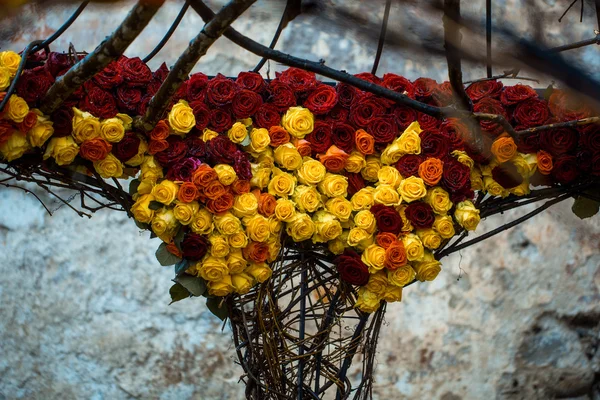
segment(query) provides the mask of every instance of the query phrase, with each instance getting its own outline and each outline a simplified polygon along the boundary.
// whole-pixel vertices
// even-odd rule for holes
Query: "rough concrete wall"
[[[234,399],[243,397],[243,387],[237,383],[242,370],[235,365],[230,333],[206,310],[203,302],[194,300],[167,305],[172,269],[160,267],[153,256],[158,240],[148,240],[123,213],[98,212],[91,220],[79,217],[63,206],[50,218],[31,195],[0,187],[0,399],[26,398],[31,399]],[[583,222],[570,214],[568,201],[514,229],[444,260],[442,275],[433,283],[410,286],[402,303],[390,305],[379,348],[375,397],[379,399],[545,399],[555,397],[598,399],[597,377],[600,370],[598,319],[600,312],[600,216]],[[368,71],[376,46],[357,33],[361,29],[335,26],[328,17],[299,19],[284,34],[278,47],[353,72]],[[114,28],[131,4],[126,3],[111,7],[92,5],[54,48],[65,49],[71,41],[78,50],[90,50]],[[404,52],[390,54],[387,48],[379,70],[400,73],[412,79],[422,75],[444,80],[444,61]],[[196,69],[234,75],[255,65],[258,59],[221,38]],[[277,2],[261,2],[234,26],[259,41],[268,43],[283,5]],[[72,12],[72,7],[24,15],[23,19],[35,22],[9,46],[17,49],[31,40],[48,35]],[[144,33],[128,51],[128,55],[145,55],[157,43],[178,11],[181,3],[169,1]],[[163,59],[170,65],[201,25],[199,18],[190,11],[169,45],[155,57],[153,68]],[[549,28],[548,38],[553,45],[589,37],[593,24],[589,17],[584,25],[576,25],[561,35],[556,24]],[[507,0],[495,8],[496,18],[522,24],[522,2]],[[593,47],[569,53],[593,73],[598,73],[599,49]],[[401,27],[421,16],[412,9],[394,9],[390,20]],[[532,207],[485,220],[479,228],[484,231],[523,214]],[[567,5],[551,0],[542,3],[557,18]],[[382,7],[351,1],[348,6],[382,13]],[[468,77],[482,77],[484,69],[475,66],[465,72]],[[479,12],[484,1],[474,1],[466,11]],[[41,194],[54,211],[60,203]],[[568,20],[575,24],[577,11]]]

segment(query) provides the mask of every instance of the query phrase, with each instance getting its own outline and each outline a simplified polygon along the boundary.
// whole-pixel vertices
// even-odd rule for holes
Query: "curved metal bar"
[[[11,96],[15,90],[20,76],[23,71],[26,62],[29,55],[33,50],[37,46],[44,42],[41,40],[36,40],[27,45],[23,51],[21,56],[21,60],[16,73],[15,77],[12,81],[4,97],[0,103],[0,112],[3,111]]]
[[[269,47],[270,49],[274,49],[281,34],[283,30],[286,25],[286,20],[288,16],[288,11],[289,3],[288,1],[284,10],[280,21],[274,36]],[[252,72],[259,72],[268,60],[269,58],[263,57],[255,67]]]
[[[373,75],[375,75],[380,61],[385,40],[389,16],[391,5],[391,0],[387,0],[386,2],[381,30],[379,38],[377,50],[373,66],[371,71]]]
[[[56,32],[49,37],[33,50],[33,54],[34,53],[44,48],[46,48],[65,32],[73,23],[79,16],[84,10],[89,3],[89,0],[84,1]]]
[[[144,64],[148,62],[161,50],[171,37],[174,32],[180,23],[186,13],[188,9],[190,4],[189,0],[186,0],[184,5],[175,19],[173,23],[165,35],[158,44],[143,60]]]

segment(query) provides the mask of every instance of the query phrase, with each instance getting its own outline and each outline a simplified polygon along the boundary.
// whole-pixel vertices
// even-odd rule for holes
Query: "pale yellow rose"
[[[331,241],[339,237],[342,233],[342,228],[340,222],[336,219],[334,215],[328,212],[324,211],[319,211],[314,214],[313,219],[315,226],[316,231],[312,238],[313,243],[322,243]]]
[[[483,179],[484,191],[493,196],[506,197],[511,193],[503,187],[490,176],[484,176]]]
[[[376,226],[376,220],[373,214],[368,210],[361,210],[355,214],[354,218],[354,222],[356,227],[361,228],[365,230],[369,233],[374,233]]]
[[[244,142],[248,136],[248,133],[246,125],[240,122],[236,122],[229,130],[227,133],[230,140],[234,143],[240,144]]]
[[[471,157],[470,158],[466,152],[459,150],[455,150],[450,154],[453,156],[462,164],[468,166],[471,170],[474,166],[474,161]]]
[[[440,246],[442,242],[442,238],[435,230],[431,228],[417,230],[417,235],[421,240],[424,246],[429,249],[435,250]]]
[[[523,174],[521,171],[521,163],[516,164],[517,167],[519,171],[519,173],[525,177],[529,178],[535,173],[538,168],[537,159],[537,154],[535,153],[525,154],[519,153],[519,154],[528,165],[528,169],[526,170],[523,167]],[[529,171],[528,172],[528,174],[524,175],[525,171]]]
[[[358,298],[356,302],[354,307],[358,308],[362,311],[366,313],[371,313],[375,312],[380,307],[381,297],[377,294],[368,290],[364,287],[360,287],[358,294]]]
[[[267,219],[261,215],[256,214],[252,217],[248,217],[244,220],[246,227],[246,233],[250,240],[258,242],[265,242],[268,238],[270,234],[270,227],[269,223]]]
[[[222,281],[225,276],[229,276],[229,271],[227,263],[224,258],[219,258],[212,256],[207,256],[200,262],[200,266],[198,269],[199,275],[204,279],[211,282],[215,282]]]
[[[224,235],[232,235],[242,230],[242,224],[240,220],[230,212],[227,212],[213,216],[213,222],[218,232]]]
[[[212,233],[214,228],[213,220],[213,216],[206,208],[201,208],[194,216],[192,221],[189,226],[192,231],[197,234],[206,235]]]
[[[433,229],[444,239],[448,239],[452,238],[455,234],[454,224],[453,220],[450,216],[446,215],[437,215],[433,225]]]
[[[345,241],[339,238],[333,240],[328,242],[328,250],[335,255],[338,255],[343,253],[345,249],[346,245],[345,246]]]
[[[293,194],[292,199],[295,203],[299,212],[314,212],[322,206],[322,201],[321,196],[314,186],[304,185],[298,185],[295,189]]]
[[[272,169],[275,167],[275,161],[273,149],[271,147],[267,147],[264,151],[260,153],[256,159],[257,164],[258,163],[261,168],[265,168]]]
[[[414,269],[408,264],[400,267],[394,270],[387,270],[387,277],[390,284],[396,286],[403,287],[412,282],[416,278],[416,273]]]
[[[402,299],[402,288],[398,286],[392,285],[391,284],[386,287],[385,291],[382,296],[383,299],[387,302],[400,302]]]
[[[427,194],[427,189],[422,179],[416,176],[412,176],[402,180],[398,188],[398,193],[402,196],[402,200],[408,203],[417,200],[424,198]]]
[[[345,170],[351,173],[359,173],[366,166],[366,162],[365,158],[363,154],[357,151],[352,151],[345,164]]]
[[[122,123],[125,131],[129,131],[132,129],[133,119],[129,115],[121,113],[117,113],[116,116]]]
[[[207,128],[206,127],[203,131],[202,140],[205,142],[207,142],[219,136],[219,133],[214,131]]]
[[[366,163],[365,167],[361,170],[361,174],[363,178],[367,181],[372,182],[377,182],[379,170],[381,169],[382,165],[379,157],[375,156],[367,156],[366,159]]]
[[[286,198],[294,193],[295,188],[296,184],[296,178],[292,175],[281,170],[275,167],[272,172],[272,176],[271,180],[268,185],[268,193],[275,196]]]
[[[208,281],[207,283],[209,295],[214,296],[220,297],[224,297],[228,295],[233,292],[233,287],[232,282],[231,275],[227,274],[224,274],[221,280],[215,281]]]
[[[478,191],[483,190],[484,186],[483,185],[483,179],[482,174],[479,168],[475,167],[471,170],[470,175],[471,189],[475,191]]]
[[[241,249],[246,247],[248,245],[249,241],[247,236],[245,232],[243,231],[239,231],[229,236],[228,239],[230,247],[237,249]]]
[[[414,234],[410,233],[402,236],[402,241],[406,251],[408,261],[418,261],[422,259],[424,255],[424,248],[422,243],[419,237]]]
[[[294,218],[296,214],[296,210],[295,203],[290,200],[281,198],[277,200],[275,211],[275,217],[279,220],[285,222],[290,222]]]
[[[141,171],[140,180],[144,181],[148,181],[154,183],[156,182],[164,176],[162,167],[156,161],[153,156],[145,156],[140,168]]]
[[[480,212],[474,205],[471,201],[467,200],[457,204],[456,209],[454,213],[454,217],[457,223],[462,226],[465,230],[471,231],[475,230],[480,220]]]
[[[10,96],[8,103],[5,108],[4,113],[4,118],[19,123],[23,121],[29,112],[29,107],[25,101],[25,100],[18,96],[14,94]]]
[[[441,270],[441,263],[437,260],[436,260],[431,252],[426,251],[422,260],[413,264],[413,267],[416,273],[416,277],[420,282],[427,281],[431,281],[435,279]]]
[[[302,139],[313,131],[314,127],[314,116],[308,109],[298,106],[296,107],[290,107],[283,116],[281,123],[288,133],[295,138]]]
[[[258,283],[262,283],[269,279],[272,275],[272,271],[270,267],[265,263],[250,263],[250,265],[245,269],[245,273],[251,275]]]
[[[385,256],[385,248],[381,247],[376,244],[371,244],[365,248],[361,256],[361,260],[369,267],[369,271],[372,275],[384,268]]]
[[[453,205],[449,198],[449,194],[442,188],[437,186],[432,188],[428,189],[427,194],[424,200],[432,207],[433,211],[437,214],[444,215],[451,209]]]
[[[230,165],[222,164],[218,164],[213,168],[217,174],[219,182],[221,182],[224,186],[228,186],[237,180],[237,175],[234,169]]]
[[[361,189],[352,196],[351,201],[350,199],[354,211],[366,210],[370,208],[374,203],[373,194],[374,188],[370,186]]]
[[[385,292],[388,285],[387,273],[384,271],[377,271],[370,274],[368,283],[365,286],[366,289],[378,295],[382,296]]]
[[[226,257],[229,253],[230,249],[227,237],[224,236],[215,232],[214,232],[208,236],[208,240],[210,244],[209,249],[210,253],[213,257],[222,258]]]
[[[176,198],[179,190],[179,185],[172,181],[165,179],[158,184],[154,186],[152,190],[152,194],[154,195],[156,201],[166,205],[170,205]]]
[[[381,155],[381,160],[382,164],[389,165],[394,164],[405,154],[421,154],[421,145],[420,134],[421,130],[418,122],[413,122],[401,135],[385,148]]]
[[[53,157],[58,165],[68,165],[73,162],[73,161],[79,152],[79,146],[75,142],[72,137],[68,136],[65,137],[51,138],[48,142],[43,158],[46,159]]]
[[[199,211],[200,207],[198,201],[193,201],[189,203],[178,202],[174,208],[173,211],[176,218],[182,225],[189,225],[193,221],[195,214]]]
[[[288,170],[296,170],[301,167],[303,162],[302,157],[296,148],[292,143],[287,143],[277,147],[274,151],[274,158],[277,163],[284,168]]]
[[[196,124],[195,116],[192,109],[185,100],[179,100],[179,102],[173,106],[168,115],[168,122],[171,129],[174,133],[182,136],[188,133],[193,129]]]
[[[0,145],[0,152],[7,161],[12,161],[19,158],[32,147],[27,140],[25,135],[19,131],[15,130],[9,137],[7,141]],[[44,160],[49,157],[44,156]],[[75,155],[78,154],[76,150]]]
[[[327,173],[321,182],[317,186],[321,193],[328,197],[347,197],[348,182],[347,177],[340,175],[331,173]]]
[[[398,205],[401,201],[400,196],[398,192],[392,185],[383,184],[376,187],[373,192],[373,199],[376,204],[382,204],[388,206],[393,206]]]
[[[150,209],[149,206],[150,202],[154,201],[154,197],[150,194],[146,194],[139,196],[133,205],[131,209],[134,219],[141,223],[145,223],[147,224],[151,223],[155,213],[154,210]]]
[[[176,233],[180,226],[179,223],[175,217],[172,209],[163,208],[156,211],[152,220],[151,227],[154,233],[162,240],[167,243],[171,242]]]
[[[315,225],[311,218],[307,214],[303,213],[297,213],[293,220],[286,224],[286,232],[294,241],[299,242],[310,239],[316,231]]]
[[[383,166],[378,172],[378,184],[391,185],[396,189],[400,184],[403,178],[400,173],[395,167],[389,166]]]
[[[21,60],[21,56],[13,51],[4,51],[0,53],[0,66],[8,70],[11,78],[16,76],[17,71]]]
[[[261,189],[265,188],[269,184],[271,175],[271,168],[265,168],[261,167],[257,164],[251,164],[252,176],[250,182],[252,187],[260,188]]]
[[[99,119],[88,112],[84,112],[74,107],[73,108],[74,115],[72,121],[72,135],[76,142],[80,144],[87,140],[100,136],[102,132],[101,126]],[[122,126],[122,122],[114,117],[114,121]],[[102,136],[105,140],[110,141],[106,137]]]

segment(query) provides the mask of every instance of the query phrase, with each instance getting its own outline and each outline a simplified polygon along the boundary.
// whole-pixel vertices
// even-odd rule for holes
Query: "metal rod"
[[[187,11],[190,5],[189,0],[186,0],[184,5],[175,19],[173,23],[165,35],[158,44],[143,60],[144,64],[148,62],[161,50],[171,37],[174,32],[180,23]]]
[[[89,3],[89,0],[87,0],[82,3],[57,31],[45,40],[38,46],[33,50],[33,54],[34,53],[41,49],[46,48],[65,32],[73,23],[84,10]]]
[[[565,45],[559,46],[549,49],[550,52],[561,52],[578,48],[594,44],[600,45],[600,34],[592,38],[577,42]]]
[[[387,28],[389,16],[391,5],[391,0],[387,0],[386,2],[383,19],[381,30],[379,37],[378,45],[376,54],[374,62],[372,69],[372,74],[376,74],[379,63],[381,57],[386,35]]]
[[[491,0],[486,0],[486,55],[487,73],[487,77],[490,78],[493,76],[492,69],[492,17],[491,10],[492,4]]]

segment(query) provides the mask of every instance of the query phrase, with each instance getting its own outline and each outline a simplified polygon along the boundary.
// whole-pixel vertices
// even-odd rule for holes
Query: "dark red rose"
[[[72,65],[69,55],[65,53],[50,52],[46,61],[45,67],[52,76],[55,77],[59,76],[64,71],[69,69]]]
[[[187,146],[183,139],[175,135],[170,135],[166,140],[170,146],[164,150],[159,152],[154,155],[155,160],[159,162],[163,167],[169,167],[175,163],[181,160],[186,154],[188,150]]]
[[[73,112],[71,108],[63,107],[51,114],[51,119],[53,123],[54,132],[53,137],[62,137],[70,135],[72,132],[72,124]]]
[[[370,211],[374,215],[377,222],[377,227],[380,232],[390,232],[395,234],[399,234],[403,226],[402,218],[401,218],[400,214],[396,211],[394,207],[382,205],[383,204],[376,204],[371,207]]]
[[[449,192],[462,192],[467,186],[470,190],[470,168],[463,164],[452,158],[445,160],[441,183],[444,188]]]
[[[127,132],[123,138],[120,142],[113,144],[112,152],[120,161],[125,162],[133,157],[137,155],[141,140],[134,132]]]
[[[419,123],[421,129],[424,130],[438,130],[442,122],[443,121],[439,119],[434,117],[427,114],[421,113],[419,112],[417,116],[417,120]]]
[[[518,104],[514,111],[513,117],[519,125],[527,126],[528,128],[542,125],[549,119],[549,109],[545,100],[533,99],[529,99]]]
[[[146,114],[147,108],[149,104],[152,99],[153,95],[152,95],[146,94],[148,95],[143,96],[141,100],[138,105],[137,112],[138,115],[142,115],[142,116]]]
[[[393,117],[389,116],[384,116],[373,119],[369,125],[367,130],[374,138],[376,144],[382,145],[391,143],[399,134],[398,129]]]
[[[330,111],[326,117],[328,121],[335,122],[347,122],[349,114],[349,110],[345,108],[338,104]]]
[[[220,164],[225,164],[232,165],[234,161],[236,153],[238,152],[237,146],[229,140],[227,136],[220,135],[206,142],[206,153],[213,165]]]
[[[331,111],[335,106],[337,104],[338,98],[336,90],[331,86],[324,84],[319,84],[315,89],[311,91],[303,105],[316,115],[324,115]]]
[[[366,183],[364,179],[360,173],[347,173],[346,175],[348,179],[348,196],[351,197],[358,191],[363,188],[366,187]]]
[[[505,162],[498,165],[492,169],[492,178],[503,187],[506,189],[510,189],[515,187],[519,185],[523,182],[523,177],[519,173],[517,168],[514,163],[510,162]]]
[[[211,110],[211,115],[209,125],[210,128],[218,132],[225,132],[232,126],[234,122],[234,118],[229,108],[216,108]]]
[[[87,111],[96,117],[105,119],[114,117],[118,112],[115,99],[111,93],[100,88],[93,83],[85,84],[86,95],[80,105],[80,107],[83,111]]]
[[[171,105],[170,103],[169,109],[181,99],[186,100],[187,96],[188,86],[188,81],[184,81],[179,87],[171,100]],[[204,97],[198,100],[204,101]]]
[[[349,154],[353,150],[354,146],[354,134],[355,130],[351,125],[341,122],[337,122],[332,124],[332,140],[335,145]]]
[[[188,104],[192,109],[196,122],[196,128],[201,132],[208,127],[211,117],[211,113],[210,109],[206,106],[204,102],[200,101],[195,101]]]
[[[406,129],[409,125],[417,119],[417,112],[411,108],[404,106],[397,106],[392,109],[392,114],[394,117],[399,130],[402,131]]]
[[[426,157],[431,157],[441,159],[448,157],[449,153],[450,145],[447,138],[438,131],[434,130],[425,130],[420,133],[421,143],[421,154]]]
[[[413,226],[417,228],[424,229],[431,228],[435,220],[435,215],[432,208],[429,204],[422,202],[418,201],[416,202],[412,202],[406,207],[405,212],[406,218],[410,221]]]
[[[577,133],[574,129],[566,128],[555,128],[557,129],[544,130],[539,133],[539,145],[541,149],[546,151],[552,155],[555,156],[571,152],[577,145],[579,137]]]
[[[497,99],[499,98],[503,88],[502,82],[495,80],[488,80],[486,81],[476,82],[472,84],[466,88],[466,92],[470,99],[477,102],[485,98],[490,99]]]
[[[150,95],[150,96],[154,96],[158,91],[160,89],[161,83],[158,81],[154,79],[147,85],[146,92],[145,96]]]
[[[378,85],[380,85],[382,82],[381,78],[380,78],[373,74],[368,72],[365,72],[357,74],[354,75],[355,77],[369,82]]]
[[[413,84],[415,91],[415,97],[419,100],[423,101],[424,100],[428,100],[430,99],[437,84],[435,80],[428,78],[424,78],[422,77],[415,80]]]
[[[135,87],[142,87],[150,83],[152,79],[152,72],[150,69],[139,57],[129,58],[122,56],[117,61],[121,69],[124,84]]]
[[[290,86],[278,80],[274,80],[270,82],[268,89],[269,95],[268,102],[274,106],[280,111],[286,111],[290,107],[295,106],[297,102],[294,92]]]
[[[313,131],[304,138],[309,142],[314,153],[325,153],[329,148],[332,144],[332,127],[330,123],[323,121],[316,121],[314,125]]]
[[[35,104],[46,95],[46,93],[53,83],[54,79],[52,75],[43,66],[39,66],[32,69],[25,70],[18,81],[16,90],[17,94],[30,104]]]
[[[191,261],[198,261],[202,259],[207,252],[209,244],[204,236],[188,231],[185,235],[183,240],[181,243],[181,249],[185,258]]]
[[[183,158],[183,159],[172,165],[169,169],[166,175],[166,178],[172,181],[179,181],[190,182],[192,179],[192,175],[197,168],[201,165],[201,161],[197,159],[193,158]]]
[[[591,168],[591,173],[596,176],[600,176],[600,153],[597,153],[593,156]]]
[[[122,86],[117,89],[116,94],[117,104],[121,112],[132,115],[133,114],[134,116],[143,97],[141,89],[126,86]]]
[[[553,163],[552,176],[560,183],[566,184],[572,182],[578,177],[581,172],[577,164],[577,160],[575,156],[563,154],[555,159]]]
[[[280,126],[281,116],[278,110],[274,105],[267,103],[261,105],[254,115],[253,120],[254,125],[259,127],[268,129],[274,126]]]
[[[519,152],[526,153],[536,153],[540,148],[540,142],[539,144],[540,136],[540,132],[536,132],[534,133],[528,134],[520,139],[517,143],[517,147]]]
[[[199,72],[191,75],[187,82],[186,95],[188,101],[191,102],[198,100],[203,100],[206,95],[206,89],[208,81],[208,76],[203,73]]]
[[[451,150],[463,149],[464,145],[464,141],[469,139],[470,135],[469,129],[466,124],[459,119],[455,118],[448,118],[442,122],[439,129],[440,133],[446,137],[449,141],[450,146]]]
[[[593,153],[589,149],[581,148],[577,150],[575,155],[577,160],[577,164],[579,168],[582,172],[589,172],[592,167],[593,163]]]
[[[235,82],[238,88],[250,90],[257,93],[263,93],[266,89],[266,83],[263,78],[259,73],[253,72],[240,72]]]
[[[600,127],[596,126],[592,129],[580,132],[579,139],[579,144],[584,147],[596,154],[600,153]]]
[[[238,119],[244,119],[254,115],[263,103],[263,98],[257,93],[246,89],[242,89],[237,92],[232,102],[232,109],[234,116]]]
[[[235,96],[237,89],[233,80],[227,78],[221,74],[219,74],[209,81],[206,88],[206,98],[208,102],[215,106],[223,106],[231,103]]]
[[[206,145],[204,141],[200,138],[196,136],[189,136],[189,135],[185,138],[185,142],[188,149],[187,152],[187,156],[201,159],[206,156]]]
[[[435,104],[439,106],[445,106],[451,104],[453,100],[453,95],[452,88],[450,82],[447,81],[437,85],[434,89],[432,94],[432,98]]]
[[[501,102],[492,98],[483,98],[474,105],[473,110],[475,112],[493,114],[500,115],[507,118],[506,112]],[[504,132],[504,128],[500,124],[487,120],[480,120],[479,123],[481,127],[484,131],[488,132],[496,136]]]
[[[242,151],[236,151],[234,158],[234,165],[233,167],[235,171],[238,178],[244,180],[250,180],[252,177],[251,165],[248,156],[248,154]]]
[[[514,105],[529,99],[534,99],[538,97],[537,92],[530,87],[525,85],[518,84],[514,86],[507,86],[501,94],[500,99],[502,103],[506,106]]]
[[[403,178],[406,178],[412,176],[417,176],[418,172],[419,165],[422,163],[423,159],[420,155],[412,154],[408,154],[401,157],[398,161],[395,166],[400,173]]]
[[[367,128],[372,121],[376,118],[383,115],[385,112],[386,108],[375,96],[365,95],[360,98],[356,98],[350,109],[349,120],[358,127],[363,128]]]
[[[343,107],[349,109],[354,101],[358,94],[358,89],[350,85],[343,83],[338,83],[336,86],[336,90],[338,97],[338,103]]]
[[[554,89],[549,98],[548,104],[551,111],[559,121],[568,121],[586,118],[592,116],[592,110],[583,96],[571,95],[563,91]]]
[[[106,66],[103,70],[98,73],[93,77],[93,81],[100,87],[106,90],[109,90],[119,85],[123,82],[123,76],[121,70],[121,66],[117,62],[113,61]]]
[[[415,89],[413,85],[409,80],[404,77],[391,73],[387,73],[383,75],[382,86],[386,88],[405,95],[411,98],[415,98]]]
[[[160,83],[164,82],[164,81],[168,75],[169,71],[169,70],[165,62],[163,62],[157,70],[153,72],[152,77],[153,75],[153,80],[157,81]]]
[[[349,284],[362,286],[367,284],[370,276],[368,268],[361,260],[360,256],[353,250],[349,249],[345,249],[344,253],[336,258],[335,261],[336,267],[341,279]]]
[[[316,77],[314,73],[297,68],[292,67],[280,73],[276,73],[276,77],[283,83],[289,85],[293,91],[301,94],[306,92],[312,89],[317,86],[317,82]]]

